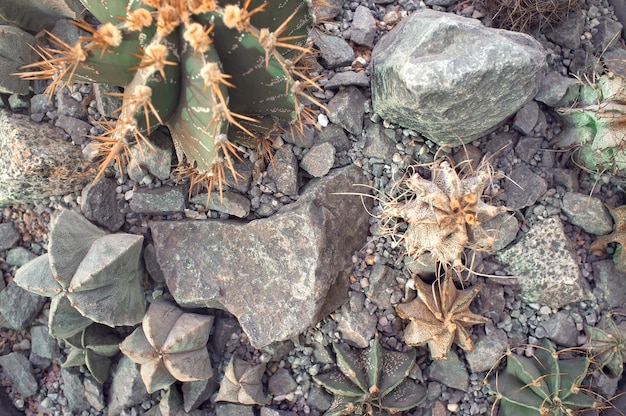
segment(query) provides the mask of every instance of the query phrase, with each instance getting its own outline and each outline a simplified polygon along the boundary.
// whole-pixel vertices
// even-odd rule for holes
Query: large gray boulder
[[[81,189],[95,177],[97,167],[82,156],[81,148],[65,140],[63,130],[44,123],[36,123],[26,116],[0,111],[0,206],[16,203],[28,203],[53,195],[64,195]]]
[[[0,25],[0,93],[7,93],[11,94],[15,93],[23,95],[28,94],[29,90],[29,81],[21,79],[14,74],[19,72],[19,68],[23,66],[37,61],[37,56],[32,48],[37,44],[35,37],[19,28],[6,25]]]
[[[221,220],[193,221],[157,221],[150,224],[158,261],[169,289],[178,304],[184,307],[205,307],[226,309],[236,317],[254,347],[261,348],[275,341],[282,341],[302,332],[339,307],[347,298],[348,277],[351,271],[353,254],[363,246],[368,232],[368,213],[358,196],[336,194],[344,192],[362,192],[362,188],[355,190],[353,184],[365,183],[362,172],[356,165],[333,171],[323,178],[313,180],[305,188],[298,201],[284,207],[275,215],[247,223]]]
[[[486,134],[504,120],[515,113],[536,94],[546,68],[545,51],[539,42],[526,34],[484,27],[479,21],[450,14],[424,9],[416,11],[383,37],[373,49],[371,87],[374,111],[386,120],[417,131],[440,145],[457,146],[471,141]]]

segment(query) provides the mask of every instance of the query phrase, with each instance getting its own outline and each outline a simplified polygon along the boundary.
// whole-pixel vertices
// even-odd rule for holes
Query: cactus
[[[559,147],[576,147],[575,160],[581,165],[592,172],[603,173],[620,176],[626,176],[626,116],[626,80],[618,75],[609,74],[601,76],[595,84],[581,83],[577,102],[571,106],[557,109],[558,113],[564,124],[563,132],[559,136]]]
[[[159,297],[149,307],[142,321],[142,325],[133,331],[120,345],[120,350],[134,362],[140,365],[140,371],[142,379],[149,393],[166,388],[178,380],[183,382],[210,379],[213,375],[209,354],[206,346],[214,318],[210,316],[184,312],[178,307]]]
[[[411,349],[406,353],[388,350],[381,347],[377,337],[368,350],[348,351],[337,344],[332,344],[336,355],[338,370],[314,376],[314,380],[334,394],[334,399],[330,408],[326,411],[325,416],[355,415],[372,415],[381,410],[393,414],[412,409],[419,405],[424,399],[426,395],[424,387],[408,377],[416,362],[416,349]]]
[[[481,200],[482,194],[487,182],[492,175],[487,167],[483,166],[476,172],[461,179],[448,161],[435,161],[432,167],[432,179],[428,180],[415,173],[395,184],[393,188],[398,190],[398,195],[381,203],[381,218],[383,234],[388,234],[403,240],[408,256],[417,257],[429,252],[436,261],[446,264],[460,265],[463,249],[472,246],[488,249],[492,243],[490,238],[480,226],[482,222],[506,211],[506,208],[491,206]],[[399,230],[406,225],[406,229],[402,234]]]
[[[500,404],[500,413],[504,416],[522,416],[531,415],[568,416],[576,413],[575,412],[599,407],[595,399],[585,393],[581,387],[581,382],[586,375],[590,361],[588,357],[582,356],[561,359],[548,339],[544,339],[542,346],[537,347],[533,357],[525,357],[509,352],[505,370],[497,373],[489,381],[489,388],[495,395]]]
[[[216,401],[224,401],[249,405],[269,403],[269,397],[264,393],[261,378],[265,370],[265,364],[253,365],[233,355],[230,360],[226,368],[224,377],[220,386]]]
[[[432,285],[425,282],[415,275],[414,282],[418,297],[407,303],[397,305],[396,310],[400,318],[410,320],[404,332],[404,341],[411,346],[428,345],[432,359],[437,360],[445,359],[454,341],[465,351],[473,351],[473,342],[466,328],[473,325],[490,322],[487,318],[471,313],[469,306],[482,287],[478,284],[470,289],[459,291],[455,286],[452,277],[447,275],[435,281]]]
[[[128,148],[133,144],[151,146],[146,134],[162,123],[170,128],[180,165],[177,171],[181,176],[190,178],[192,187],[222,185],[226,168],[234,173],[233,158],[237,156],[237,143],[253,143],[283,122],[302,132],[304,121],[314,121],[312,110],[304,107],[303,102],[320,104],[308,94],[311,88],[319,88],[308,74],[311,49],[306,44],[308,25],[313,21],[306,2],[299,0],[275,1],[244,0],[243,5],[220,3],[214,0],[81,0],[85,6],[102,24],[95,29],[84,22],[74,23],[88,33],[72,46],[48,33],[52,47],[37,49],[42,61],[25,66],[20,76],[26,79],[53,79],[47,91],[51,92],[74,81],[105,83],[124,87],[124,92],[119,94],[124,103],[115,111],[116,120],[98,122],[104,132],[96,138],[102,162],[98,178],[113,160],[120,170],[132,156]]]
[[[80,366],[85,365],[94,378],[100,383],[104,383],[107,379],[111,362],[111,357],[115,356],[119,351],[119,338],[110,328],[97,324],[93,324],[73,336],[66,339],[66,343],[70,345],[71,348],[66,360],[62,365],[64,367]]]
[[[588,352],[592,360],[600,368],[605,368],[609,370],[611,376],[619,378],[622,376],[624,363],[626,363],[626,322],[616,324],[611,317],[606,315],[604,329],[597,327],[585,326],[585,331],[587,335],[587,346]]]
[[[58,338],[67,338],[80,332],[94,322],[112,326],[134,325],[140,322],[145,312],[145,304],[141,282],[143,275],[143,267],[141,263],[141,253],[143,237],[124,233],[108,234],[91,223],[79,214],[68,210],[62,210],[52,222],[50,232],[48,253],[32,260],[16,271],[15,281],[19,286],[31,292],[52,298],[49,319],[49,330],[51,335]]]
[[[624,250],[624,245],[626,245],[626,204],[618,207],[607,207],[614,221],[614,230],[611,234],[597,236],[595,241],[591,242],[590,249],[592,250],[593,254],[599,257],[602,256],[604,251],[610,243],[614,242],[618,243],[613,256],[613,261],[615,265],[615,269],[622,272],[626,272],[626,253]]]

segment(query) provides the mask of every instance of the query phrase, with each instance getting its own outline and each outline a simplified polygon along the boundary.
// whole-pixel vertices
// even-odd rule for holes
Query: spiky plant
[[[16,271],[15,281],[19,286],[31,292],[51,298],[49,321],[49,331],[52,336],[59,338],[67,338],[80,332],[94,322],[112,326],[134,325],[140,322],[145,312],[145,303],[141,281],[143,277],[143,267],[141,261],[143,237],[126,233],[108,234],[74,211],[63,210],[52,220],[48,253],[33,259]]]
[[[437,262],[445,264],[460,265],[463,250],[467,247],[479,247],[487,250],[492,243],[491,239],[480,226],[481,223],[501,213],[506,212],[506,208],[488,205],[481,198],[488,181],[492,176],[487,166],[483,165],[475,172],[461,178],[448,161],[440,160],[433,163],[431,168],[432,176],[429,181],[416,172],[394,184],[395,194],[381,203],[381,212],[380,217],[382,234],[392,236],[402,242],[408,255],[417,258],[426,253],[430,253]]]
[[[268,404],[270,398],[264,393],[262,380],[262,376],[265,371],[265,363],[254,365],[233,355],[230,360],[225,370],[224,377],[220,384],[220,388],[215,401],[224,401],[249,405],[261,404]]]
[[[613,232],[609,234],[597,236],[595,241],[591,243],[590,248],[595,256],[602,256],[604,251],[610,243],[617,242],[617,246],[613,255],[613,260],[616,269],[622,272],[626,272],[626,252],[624,248],[626,245],[626,204],[618,207],[608,207],[610,213],[614,222]]]
[[[37,49],[42,61],[25,66],[20,76],[26,79],[53,79],[46,92],[50,93],[75,81],[105,83],[123,87],[122,104],[115,112],[115,120],[98,122],[104,133],[96,137],[102,162],[98,177],[113,160],[121,170],[131,156],[129,146],[152,146],[147,136],[157,125],[164,124],[170,128],[180,164],[178,173],[191,179],[192,188],[202,184],[211,189],[224,181],[225,168],[234,172],[233,161],[238,147],[237,142],[253,143],[280,123],[286,123],[301,131],[306,120],[314,120],[312,113],[303,103],[318,102],[307,93],[312,88],[319,88],[308,74],[311,49],[306,43],[308,26],[312,21],[307,2],[300,0],[277,1],[245,0],[241,4],[207,0],[80,0],[101,23],[95,28],[84,22],[73,22],[88,33],[73,46],[48,32],[51,47]]]
[[[570,416],[584,410],[597,408],[599,404],[594,398],[586,394],[581,385],[589,366],[589,358],[585,356],[562,358],[549,341],[545,338],[542,345],[537,347],[532,357],[522,356],[509,352],[505,370],[496,373],[489,381],[489,387],[496,396],[500,406],[500,413],[504,416]]]
[[[213,316],[203,315],[192,313],[187,313],[159,296],[149,307],[143,319],[142,324],[120,344],[120,350],[134,362],[140,365],[140,371],[142,379],[149,393],[165,388],[173,384],[176,380],[183,381],[208,380],[214,375],[208,351],[206,346],[213,323]]]
[[[423,401],[426,395],[425,388],[408,376],[415,364],[416,352],[414,348],[405,353],[383,349],[376,337],[368,350],[346,350],[338,344],[333,344],[337,362],[337,369],[330,372],[314,376],[315,381],[334,394],[334,399],[330,408],[325,412],[324,416],[371,415],[375,415],[378,410],[394,414],[415,408]]]
[[[500,28],[524,32],[531,32],[543,29],[546,26],[551,27],[560,22],[570,13],[580,8],[583,3],[579,0],[482,0],[483,3],[491,16],[492,21]]]
[[[604,319],[604,328],[586,325],[585,330],[587,337],[587,342],[586,346],[589,354],[593,362],[600,368],[607,368],[611,376],[619,378],[622,376],[623,372],[624,363],[626,363],[626,322],[623,322],[618,325],[613,320],[609,314]]]
[[[66,343],[70,345],[71,348],[66,360],[62,365],[64,367],[72,367],[85,365],[87,369],[99,383],[104,383],[108,376],[111,360],[119,351],[119,345],[120,339],[110,328],[97,324],[93,324],[73,336],[66,339]]]

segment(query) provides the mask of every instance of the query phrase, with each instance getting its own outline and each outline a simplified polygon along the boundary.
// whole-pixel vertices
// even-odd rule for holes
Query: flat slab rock
[[[368,213],[357,195],[336,195],[342,192],[355,192],[354,184],[365,183],[362,171],[356,165],[332,171],[325,177],[311,181],[304,189],[298,201],[284,207],[273,216],[245,223],[225,220],[187,221],[157,221],[150,224],[158,261],[169,289],[178,304],[184,307],[205,307],[226,309],[235,316],[255,347],[261,348],[275,341],[282,341],[300,333],[340,306],[347,298],[348,277],[353,265],[351,256],[364,245],[368,230]]]
[[[560,308],[572,302],[577,302],[593,298],[587,282],[582,276],[576,261],[572,246],[564,231],[560,219],[556,217],[550,217],[534,224],[521,240],[509,248],[497,254],[499,260],[509,264],[508,272],[518,277],[522,292],[522,298],[528,303],[537,303],[554,308]]]

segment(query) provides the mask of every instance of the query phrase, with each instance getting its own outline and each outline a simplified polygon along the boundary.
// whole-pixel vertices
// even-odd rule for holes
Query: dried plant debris
[[[261,378],[265,370],[265,364],[254,365],[233,355],[226,368],[224,377],[220,385],[220,388],[216,400],[249,405],[260,404],[268,404],[270,399],[264,392]]]
[[[485,163],[476,171],[461,178],[448,161],[433,162],[431,180],[426,179],[416,172],[400,181],[395,187],[399,190],[399,194],[381,203],[382,234],[389,234],[403,242],[408,255],[417,258],[426,253],[430,253],[436,261],[446,264],[460,265],[463,250],[469,247],[489,250],[494,241],[479,225],[508,209],[489,205],[480,199],[487,184],[493,174]]]
[[[427,283],[418,277],[414,277],[415,288],[418,296],[410,302],[397,305],[396,310],[400,318],[409,320],[403,338],[407,345],[414,346],[428,345],[432,359],[437,360],[445,359],[453,343],[457,343],[464,351],[473,351],[473,343],[471,337],[466,328],[475,325],[489,322],[489,319],[473,313],[469,308],[472,301],[481,289],[481,285],[476,285],[469,289],[463,290],[457,290],[452,278],[446,274],[438,279],[432,284]]]
[[[597,237],[595,241],[591,243],[590,248],[595,256],[602,256],[604,251],[610,243],[618,243],[613,256],[613,260],[615,264],[615,268],[620,271],[626,272],[626,254],[623,247],[626,243],[626,205],[614,208],[609,206],[609,211],[614,221],[614,231],[610,234]]]
[[[579,10],[584,3],[580,0],[482,0],[491,17],[497,28],[507,29],[522,32],[530,32],[539,31],[546,27],[550,28],[562,22],[570,15]]]
[[[338,344],[333,344],[337,362],[337,369],[314,377],[315,381],[334,394],[334,399],[330,408],[325,412],[324,416],[374,415],[390,413],[395,414],[415,408],[425,399],[426,393],[424,387],[408,377],[416,362],[416,352],[414,348],[406,352],[393,351],[382,348],[377,337],[368,350],[346,350]]]
[[[176,306],[158,297],[150,306],[140,326],[120,344],[120,350],[134,362],[141,365],[140,371],[142,379],[149,393],[168,387],[177,380],[184,382],[209,379],[214,375],[208,351],[206,346],[213,323],[213,316],[190,313],[186,313]]]

